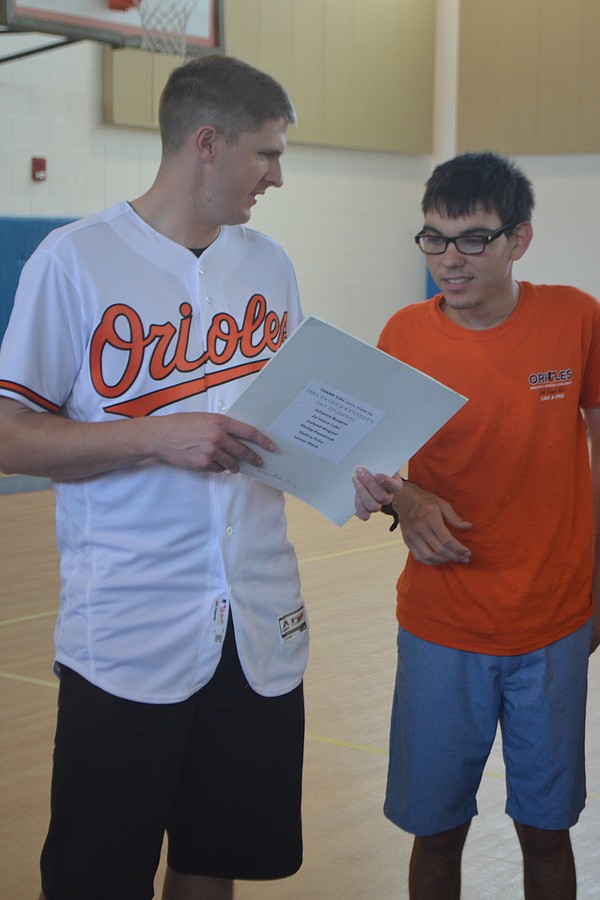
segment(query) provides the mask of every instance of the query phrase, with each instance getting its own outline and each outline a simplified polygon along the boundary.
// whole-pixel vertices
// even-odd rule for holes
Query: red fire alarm
[[[46,163],[46,158],[36,157],[32,157],[32,180],[38,182],[45,181],[47,176]]]

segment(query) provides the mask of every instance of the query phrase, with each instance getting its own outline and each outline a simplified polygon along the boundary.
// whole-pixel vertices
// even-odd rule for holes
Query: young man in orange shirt
[[[422,205],[425,224],[415,239],[441,292],[429,301],[400,309],[383,328],[379,348],[434,377],[466,396],[469,402],[410,461],[407,482],[359,469],[356,475],[357,513],[364,520],[382,504],[398,518],[410,556],[397,584],[398,666],[392,723],[385,815],[415,837],[409,876],[411,900],[457,900],[460,896],[462,851],[476,806],[476,793],[499,724],[502,731],[507,780],[507,814],[513,818],[523,854],[526,900],[572,900],[576,895],[576,875],[569,833],[585,804],[584,737],[588,655],[600,641],[600,613],[594,613],[593,595],[600,585],[598,549],[592,542],[600,511],[600,307],[594,298],[571,287],[533,285],[513,280],[513,264],[524,256],[532,239],[533,194],[530,182],[516,166],[494,153],[464,154],[437,167],[428,181]],[[591,441],[591,478],[587,436]]]

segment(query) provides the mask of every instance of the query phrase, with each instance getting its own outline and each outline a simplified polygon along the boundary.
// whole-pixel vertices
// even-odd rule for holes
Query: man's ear
[[[530,221],[525,221],[518,224],[515,228],[512,236],[513,241],[512,260],[520,260],[527,250],[533,238],[533,229]]]
[[[207,124],[199,128],[194,134],[194,143],[196,148],[202,159],[208,162],[214,158],[215,150],[215,146],[218,136],[217,130],[214,126]]]

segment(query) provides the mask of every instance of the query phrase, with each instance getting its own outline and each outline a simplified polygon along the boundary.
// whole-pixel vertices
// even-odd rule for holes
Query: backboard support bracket
[[[6,54],[2,54],[1,38],[3,34],[20,34],[27,33],[20,29],[15,29],[9,28],[0,30],[0,65],[9,62],[47,52],[72,44],[79,43],[79,39],[67,37],[59,37],[51,43],[41,45],[28,49],[14,52]]]

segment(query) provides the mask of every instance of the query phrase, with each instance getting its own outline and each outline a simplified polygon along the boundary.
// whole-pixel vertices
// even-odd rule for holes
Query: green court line
[[[58,678],[54,681],[39,679],[33,677],[18,675],[18,674],[0,671],[0,678],[29,684],[38,686],[49,687],[56,689],[58,688]]]
[[[12,619],[0,620],[0,626],[18,624],[25,622],[46,618],[57,615],[58,610],[49,611],[18,617]]]

